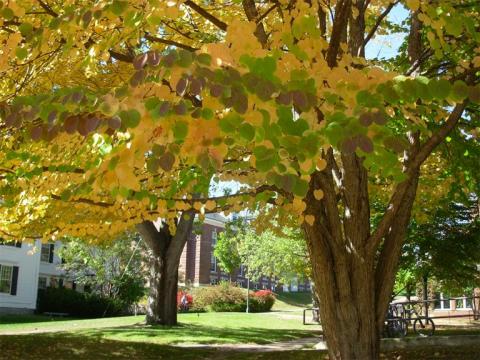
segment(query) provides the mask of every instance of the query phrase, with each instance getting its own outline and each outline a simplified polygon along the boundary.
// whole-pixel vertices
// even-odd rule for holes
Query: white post
[[[246,313],[249,313],[249,293],[250,285],[249,278],[247,278],[247,300],[246,309]]]

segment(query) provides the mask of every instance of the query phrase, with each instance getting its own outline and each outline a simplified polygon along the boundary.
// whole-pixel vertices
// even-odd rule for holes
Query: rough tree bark
[[[409,149],[404,153],[403,162],[406,179],[395,187],[383,216],[375,229],[371,229],[367,170],[363,166],[363,159],[352,153],[327,151],[324,156],[327,161],[326,170],[312,174],[306,200],[306,214],[315,215],[313,225],[303,224],[313,268],[313,276],[320,304],[321,318],[331,360],[378,359],[379,347],[386,313],[393,287],[398,260],[407,229],[416,194],[421,165],[435,148],[453,129],[463,113],[466,104],[458,104],[440,129],[422,144],[417,133],[408,133]],[[325,56],[329,67],[335,67],[340,54],[340,43],[348,41],[348,52],[354,56],[363,56],[366,43],[371,39],[380,23],[392,9],[396,2],[392,2],[381,15],[365,39],[365,3],[361,1],[338,0],[336,5],[329,46]],[[411,64],[418,64],[421,52],[420,22],[415,12],[412,20],[408,51]],[[323,189],[324,198],[318,201],[314,195],[315,189]],[[353,6],[357,14],[353,16]]]
[[[147,324],[177,325],[177,303],[178,279],[178,269],[181,254],[191,232],[194,219],[194,215],[193,211],[187,211],[182,214],[178,220],[175,235],[172,235],[168,225],[162,222],[159,230],[152,221],[145,221],[137,225],[137,229],[152,252],[150,268],[150,291],[148,301],[146,319]]]

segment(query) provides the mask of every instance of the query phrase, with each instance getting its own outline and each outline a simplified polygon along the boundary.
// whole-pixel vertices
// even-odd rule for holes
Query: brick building
[[[194,229],[188,240],[180,259],[179,274],[179,281],[181,285],[188,285],[199,286],[216,284],[222,280],[235,282],[243,287],[247,287],[247,279],[245,276],[243,265],[232,274],[225,273],[220,267],[213,253],[218,234],[224,230],[227,219],[219,214],[208,214],[200,228]],[[251,282],[249,286],[253,289],[269,289],[273,291],[310,291],[310,283],[293,283],[287,286],[279,284],[275,279],[264,276],[257,282]]]

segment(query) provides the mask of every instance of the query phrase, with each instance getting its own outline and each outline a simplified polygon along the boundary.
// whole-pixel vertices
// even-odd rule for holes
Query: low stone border
[[[389,338],[381,340],[381,351],[390,351],[409,348],[443,346],[457,346],[480,345],[480,335],[455,335],[453,336],[441,336],[421,337]],[[322,341],[313,346],[316,350],[327,350],[326,343]]]
[[[464,335],[442,336],[434,336],[428,337],[416,337],[396,338],[382,339],[381,344],[381,349],[386,351],[409,348],[432,346],[457,346],[480,345],[480,335]]]

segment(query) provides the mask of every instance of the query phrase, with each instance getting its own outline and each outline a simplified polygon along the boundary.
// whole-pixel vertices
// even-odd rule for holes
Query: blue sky
[[[399,47],[402,43],[404,38],[407,34],[403,34],[389,35],[384,35],[376,36],[368,43],[365,50],[367,59],[376,58],[390,58],[396,55]],[[389,20],[397,24],[399,24],[408,17],[409,13],[407,9],[400,4],[394,7],[388,16]]]

